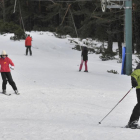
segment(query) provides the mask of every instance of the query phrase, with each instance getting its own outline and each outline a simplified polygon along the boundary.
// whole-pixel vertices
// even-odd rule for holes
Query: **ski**
[[[11,94],[0,92],[0,93],[4,95],[11,96]]]
[[[140,126],[136,127],[134,127],[130,128],[126,127],[122,127],[120,128],[132,129],[140,129]]]
[[[136,129],[140,129],[140,126],[129,128],[131,127],[121,126],[103,126],[105,127],[109,127],[113,128],[117,129],[115,128],[128,129],[133,129],[131,130]]]
[[[20,95],[20,93],[15,93],[16,95]]]

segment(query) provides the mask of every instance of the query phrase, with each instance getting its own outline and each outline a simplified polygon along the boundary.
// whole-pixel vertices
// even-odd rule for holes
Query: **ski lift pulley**
[[[101,0],[101,7],[103,12],[105,12],[107,7],[107,0]]]
[[[124,5],[125,1],[131,1],[129,0],[101,0],[101,8],[103,12],[106,12],[107,7],[109,9],[114,8],[118,8],[121,9],[126,7]]]

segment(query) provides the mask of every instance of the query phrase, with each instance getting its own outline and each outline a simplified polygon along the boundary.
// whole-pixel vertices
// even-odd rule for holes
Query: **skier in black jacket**
[[[80,72],[82,69],[83,64],[85,61],[85,71],[83,72],[88,72],[87,61],[88,63],[88,48],[85,46],[83,46],[81,56],[82,58],[79,70]]]

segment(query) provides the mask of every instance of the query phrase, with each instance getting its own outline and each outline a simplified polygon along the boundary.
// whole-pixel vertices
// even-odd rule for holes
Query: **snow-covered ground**
[[[16,83],[21,95],[15,95],[10,85],[7,83],[7,92],[13,94],[10,96],[0,95],[0,140],[125,140],[138,140],[140,137],[140,130],[135,130],[120,128],[127,124],[134,105],[136,104],[135,89],[132,90],[128,95],[106,119],[99,125],[98,123],[120,100],[128,91],[131,87],[130,76],[121,76],[121,64],[114,60],[105,62],[100,60],[99,55],[94,54],[90,54],[88,64],[89,73],[83,72],[84,68],[81,72],[78,71],[81,58],[80,59],[81,52],[70,49],[75,46],[69,43],[68,39],[59,39],[54,37],[52,33],[46,32],[41,36],[39,32],[30,32],[31,36],[33,37],[32,48],[33,56],[25,56],[25,50],[24,41],[11,41],[10,38],[11,34],[7,34],[6,36],[0,35],[0,52],[5,49],[15,64],[15,69],[12,73],[13,78]],[[107,70],[113,70],[119,71],[119,74],[112,74],[107,72]],[[0,85],[2,84],[2,80],[0,80]]]

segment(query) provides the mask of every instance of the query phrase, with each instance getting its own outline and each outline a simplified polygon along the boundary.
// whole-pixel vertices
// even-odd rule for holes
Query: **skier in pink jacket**
[[[6,94],[6,85],[8,80],[9,83],[12,87],[16,94],[20,94],[19,93],[17,89],[16,85],[12,78],[11,74],[10,70],[11,72],[10,68],[14,70],[14,64],[10,58],[8,56],[6,52],[6,51],[3,50],[1,55],[0,62],[0,68],[1,76],[3,81],[2,86],[2,93],[5,94]],[[11,67],[8,66],[11,65]]]

